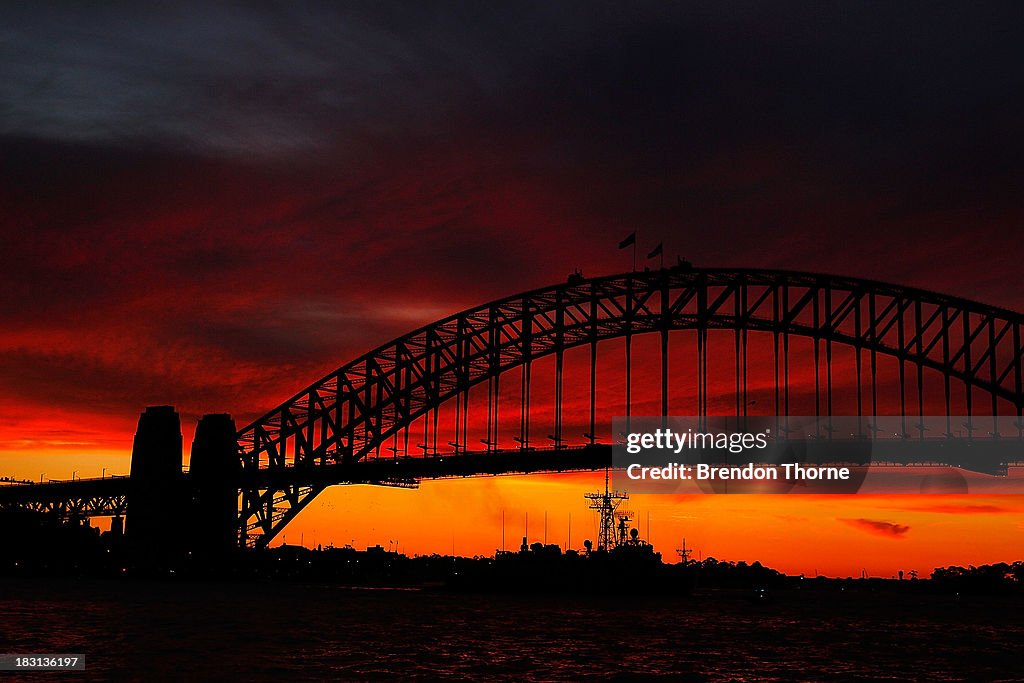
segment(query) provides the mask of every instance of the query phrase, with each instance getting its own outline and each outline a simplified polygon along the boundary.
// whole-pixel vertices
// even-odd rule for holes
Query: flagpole
[[[635,273],[637,266],[637,232],[635,229],[627,238],[621,241],[618,245],[619,251],[628,247],[628,246],[632,246],[632,269]]]
[[[636,273],[636,262],[637,244],[639,241],[638,230],[634,232],[634,236],[635,234],[633,245],[633,262],[632,271]]]

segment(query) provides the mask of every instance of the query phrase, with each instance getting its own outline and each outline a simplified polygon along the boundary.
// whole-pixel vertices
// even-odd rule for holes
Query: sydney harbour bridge
[[[338,368],[239,430],[228,414],[210,414],[199,420],[187,472],[183,470],[181,425],[172,406],[148,408],[139,421],[129,477],[0,486],[0,509],[27,509],[70,521],[95,516],[127,517],[126,535],[151,539],[151,549],[183,537],[199,552],[220,553],[238,547],[264,548],[321,490],[340,483],[414,487],[424,478],[597,469],[611,464],[611,417],[637,415],[900,416],[902,440],[929,444],[943,439],[1020,438],[1024,408],[1024,314],[949,295],[863,279],[776,270],[695,268],[684,262],[674,267],[593,278],[575,274],[564,283],[511,296],[465,310],[403,335]],[[1012,419],[1014,434],[1002,434],[982,423],[1000,416]],[[926,431],[923,416],[946,416],[944,428]]]

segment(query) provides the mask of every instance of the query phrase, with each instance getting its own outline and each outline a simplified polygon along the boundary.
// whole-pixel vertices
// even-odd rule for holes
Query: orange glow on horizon
[[[870,576],[895,576],[898,571],[916,569],[922,577],[938,566],[977,564],[1014,560],[1024,536],[1024,496],[941,495],[837,496],[773,495],[700,495],[684,496],[636,494],[623,506],[634,513],[634,523],[668,562],[675,562],[682,537],[695,552],[721,560],[759,562],[790,574],[859,576],[863,568]],[[424,482],[418,490],[341,485],[324,491],[274,542],[306,545],[351,544],[358,548],[397,541],[401,552],[409,554],[451,553],[466,555],[491,555],[502,546],[502,513],[506,549],[517,549],[528,529],[528,543],[544,542],[547,513],[547,542],[566,547],[571,525],[571,548],[582,549],[584,539],[596,537],[596,513],[587,509],[582,493],[603,488],[602,472],[551,475],[509,476]],[[893,525],[895,531],[872,530],[869,520]]]

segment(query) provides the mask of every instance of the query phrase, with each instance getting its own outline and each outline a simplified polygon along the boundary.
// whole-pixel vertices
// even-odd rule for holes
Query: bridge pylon
[[[182,439],[180,419],[173,406],[152,406],[147,408],[140,417],[133,444],[128,494],[129,510],[126,521],[125,534],[133,566],[141,570],[150,571],[172,565],[179,559],[183,534],[179,513],[183,503],[182,458]]]
[[[235,422],[229,414],[206,414],[199,420],[192,446],[189,472],[191,503],[187,542],[198,562],[206,566],[218,566],[227,560],[238,544],[238,486],[237,481],[240,471]]]

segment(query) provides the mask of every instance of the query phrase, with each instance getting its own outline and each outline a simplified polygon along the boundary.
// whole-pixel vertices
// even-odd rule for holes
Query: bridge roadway
[[[423,479],[458,478],[480,476],[598,470],[612,465],[612,447],[604,443],[590,446],[569,446],[560,448],[499,450],[430,456],[369,458],[359,462],[251,471],[240,474],[239,488],[274,488],[297,483],[321,488],[333,485],[356,484],[414,487]],[[812,464],[894,466],[937,465],[951,466],[995,476],[1006,476],[1008,466],[1024,463],[1024,442],[1017,439],[974,439],[969,462],[947,462],[953,458],[944,457],[946,439],[875,441],[869,448],[867,441],[835,439],[815,453],[814,442],[796,442],[804,445],[803,453],[793,459]],[[19,508],[59,514],[61,518],[122,515],[127,512],[131,481],[127,476],[0,486],[0,510]],[[677,462],[708,462],[707,458],[691,452],[691,457],[679,456]],[[179,483],[187,490],[190,482],[189,473],[182,473]]]
[[[595,470],[611,466],[611,446],[602,445],[554,449],[517,449],[505,451],[475,452],[424,457],[372,458],[355,463],[337,463],[310,468],[292,467],[281,470],[262,469],[256,472],[243,473],[239,480],[239,488],[256,488],[297,483],[316,485],[368,484],[412,487],[422,479]],[[16,507],[24,507],[41,511],[78,512],[83,516],[123,514],[131,483],[129,477],[107,477],[36,483],[15,484],[0,486],[0,510]],[[189,473],[182,473],[180,482],[186,485],[190,482]]]
[[[56,513],[63,517],[118,516],[126,513],[130,480],[126,475],[102,478],[78,479],[71,481],[49,481],[45,483],[10,484],[0,486],[0,511],[16,508],[28,509],[48,513]]]

